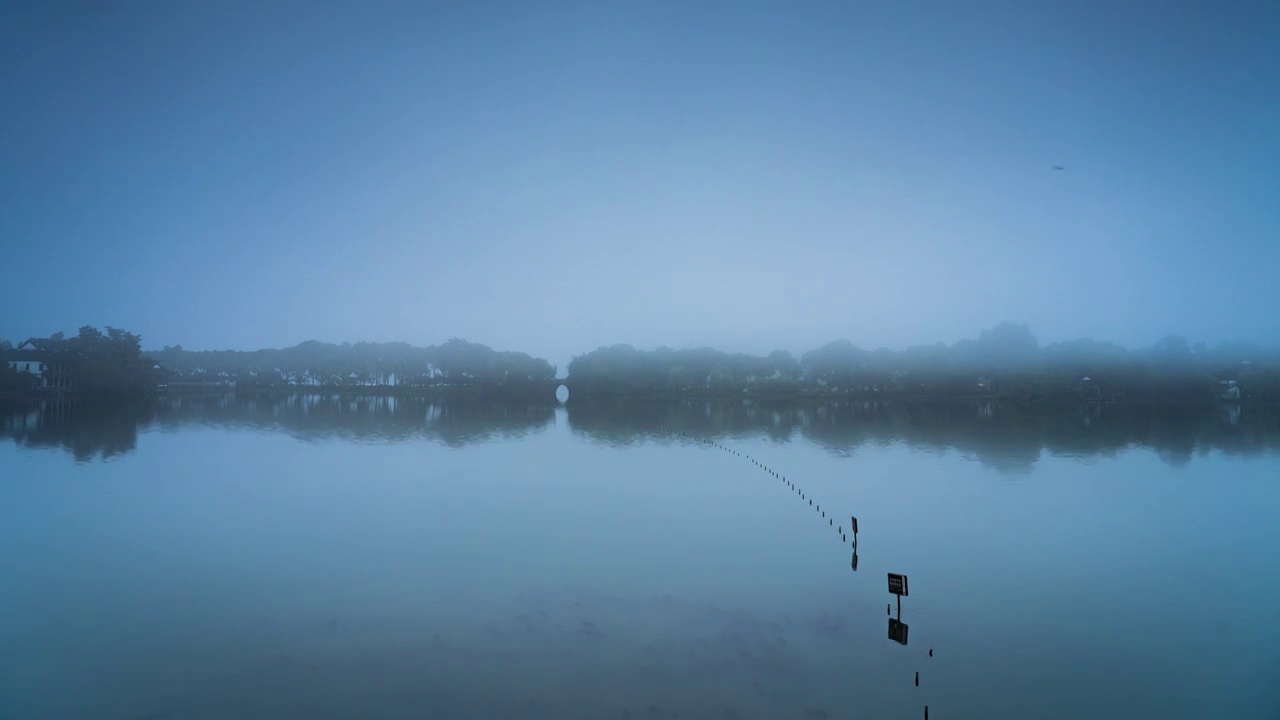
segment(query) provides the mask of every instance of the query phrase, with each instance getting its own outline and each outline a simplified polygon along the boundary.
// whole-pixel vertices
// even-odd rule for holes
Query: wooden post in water
[[[897,597],[898,609],[898,618],[900,621],[901,615],[901,596],[909,594],[908,579],[906,575],[901,575],[893,573],[888,573],[888,588],[889,592]]]

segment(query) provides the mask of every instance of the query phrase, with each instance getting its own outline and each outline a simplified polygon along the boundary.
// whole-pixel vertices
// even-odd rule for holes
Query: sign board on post
[[[858,522],[856,517],[851,516],[851,525],[852,533],[856,535],[858,532]]]
[[[908,625],[892,618],[889,618],[888,625],[888,638],[904,646],[908,644]]]
[[[892,573],[888,573],[888,589],[890,593],[900,597],[908,595],[908,579],[906,575],[900,575]]]

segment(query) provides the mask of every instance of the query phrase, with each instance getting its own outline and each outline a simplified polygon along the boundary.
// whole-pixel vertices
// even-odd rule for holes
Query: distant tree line
[[[986,397],[1026,401],[1077,400],[1144,402],[1199,402],[1220,399],[1280,400],[1280,349],[1242,343],[1190,344],[1183,338],[1169,335],[1148,348],[1129,350],[1116,344],[1085,339],[1042,346],[1026,325],[1004,323],[980,333],[976,339],[914,347],[902,351],[862,349],[843,339],[805,353],[798,359],[781,350],[762,356],[726,353],[707,348],[639,350],[629,345],[606,346],[574,358],[568,366],[568,380],[575,393],[611,395],[693,395],[768,394],[873,397]]]
[[[31,338],[18,344],[8,341],[0,341],[0,361],[20,353],[34,356],[30,361],[42,369],[38,372],[16,371],[6,363],[0,373],[0,390],[27,389],[41,386],[52,376],[68,379],[68,386],[80,390],[121,393],[144,392],[154,387],[158,378],[155,365],[141,354],[141,336],[122,329],[108,326],[104,331],[91,326],[83,326],[74,337],[60,332],[45,338]]]
[[[187,351],[178,345],[148,354],[180,382],[235,383],[239,387],[282,388],[288,387],[387,388],[473,387],[517,389],[528,386],[541,386],[556,379],[556,368],[545,360],[519,352],[496,351],[484,345],[452,338],[442,345],[417,347],[402,342],[333,344],[310,341],[288,348],[251,351]]]
[[[847,340],[835,341],[795,357],[782,349],[763,356],[718,351],[710,348],[640,350],[626,344],[605,347],[577,356],[570,362],[566,380],[575,396],[655,396],[772,395],[871,398],[979,397],[1026,401],[1085,400],[1104,402],[1203,402],[1217,399],[1280,402],[1280,347],[1264,347],[1245,343],[1191,344],[1179,336],[1166,336],[1150,347],[1135,349],[1089,339],[1042,345],[1027,326],[1004,322],[966,341],[912,347],[902,351],[861,349]],[[545,360],[519,352],[505,352],[455,338],[436,346],[417,347],[404,343],[323,343],[311,340],[289,348],[248,351],[188,351],[177,345],[142,354],[139,336],[117,328],[84,327],[74,339],[57,335],[35,341],[40,349],[75,359],[85,389],[140,390],[160,384],[234,384],[238,388],[284,389],[477,388],[508,391],[543,388],[556,379],[556,368]],[[0,369],[0,390],[21,385],[21,378],[5,366]],[[12,343],[1,343],[0,358],[13,349]]]

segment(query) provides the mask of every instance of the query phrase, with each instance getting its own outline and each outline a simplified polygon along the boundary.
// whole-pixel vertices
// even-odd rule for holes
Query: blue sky
[[[1279,342],[1280,201],[1280,6],[1274,3],[1008,2],[801,3],[639,2],[242,2],[6,3],[0,13],[0,281],[7,290],[0,337],[18,339],[88,324],[121,326],[143,334],[145,345],[249,349],[308,340],[442,342],[453,335],[566,363],[571,354],[613,343],[802,351],[840,336],[870,348],[958,340],[1005,319],[1029,323],[1044,342],[1087,336],[1144,345],[1171,331],[1209,342],[1229,338]]]

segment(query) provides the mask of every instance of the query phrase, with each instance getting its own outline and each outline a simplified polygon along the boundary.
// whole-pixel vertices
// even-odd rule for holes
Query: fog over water
[[[957,341],[1005,319],[1030,324],[1045,343],[1085,337],[1142,347],[1171,332],[1212,344],[1224,339],[1280,343],[1270,269],[1280,264],[1280,218],[1270,194],[1280,182],[1277,61],[1280,9],[1272,3],[1039,3],[1034,8],[848,3],[642,3],[326,4],[290,1],[266,5],[10,3],[0,12],[0,89],[10,102],[0,121],[0,234],[5,249],[0,280],[15,298],[40,298],[0,320],[0,337],[15,339],[107,323],[139,332],[150,349],[179,344],[191,349],[283,347],[307,340],[441,343],[453,336],[544,357],[563,368],[573,354],[622,341],[646,348],[708,345],[741,352],[804,351],[843,336],[868,349]]]

